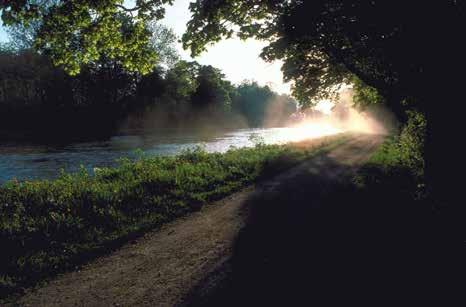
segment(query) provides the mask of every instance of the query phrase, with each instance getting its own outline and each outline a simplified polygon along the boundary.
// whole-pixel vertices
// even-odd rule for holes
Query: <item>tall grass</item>
[[[342,136],[336,136],[317,143],[313,146],[267,145],[259,144],[254,148],[232,149],[225,153],[208,153],[200,149],[188,151],[174,157],[143,157],[135,161],[120,159],[118,167],[97,169],[93,176],[84,169],[74,174],[62,173],[58,179],[20,182],[11,181],[0,188],[0,246],[2,250],[0,258],[0,294],[5,295],[62,271],[72,269],[77,265],[128,240],[133,237],[190,212],[198,210],[206,203],[219,199],[261,179],[275,174],[321,151],[327,150],[346,139]]]

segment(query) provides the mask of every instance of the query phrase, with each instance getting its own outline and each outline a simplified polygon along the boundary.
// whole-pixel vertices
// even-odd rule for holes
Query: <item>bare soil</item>
[[[130,243],[108,256],[99,259],[83,267],[79,271],[63,274],[39,289],[29,290],[16,304],[24,306],[163,306],[186,305],[218,305],[219,300],[229,298],[228,286],[235,269],[235,260],[239,237],[252,220],[257,222],[257,210],[253,210],[255,205],[262,206],[269,201],[281,200],[280,204],[291,204],[314,191],[317,199],[309,204],[309,208],[320,207],[319,199],[332,193],[332,188],[336,182],[344,181],[366,160],[382,141],[382,137],[376,136],[363,135],[355,137],[328,153],[320,155],[254,187],[250,187],[225,199],[204,207],[201,211],[177,220]],[[287,218],[285,209],[283,219]],[[292,219],[299,219],[299,214]],[[275,236],[274,230],[270,235]]]

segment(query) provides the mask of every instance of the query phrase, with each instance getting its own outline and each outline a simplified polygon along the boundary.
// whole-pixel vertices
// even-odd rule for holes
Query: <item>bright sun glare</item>
[[[329,100],[323,100],[318,103],[317,104],[314,108],[316,110],[328,115],[331,114],[332,110],[332,109],[335,105],[335,103]]]
[[[387,134],[386,129],[368,113],[358,111],[351,105],[353,105],[351,92],[346,92],[341,99],[338,106],[339,111],[333,108],[337,105],[332,100],[322,100],[314,109],[323,113],[314,117],[303,118],[283,132],[282,138],[289,142],[297,142],[309,139],[332,135],[340,133],[349,132],[372,134]]]
[[[330,123],[318,122],[305,122],[303,123],[283,131],[284,134],[283,137],[288,142],[296,142],[303,141],[309,139],[332,135],[337,134],[344,131],[334,126]]]

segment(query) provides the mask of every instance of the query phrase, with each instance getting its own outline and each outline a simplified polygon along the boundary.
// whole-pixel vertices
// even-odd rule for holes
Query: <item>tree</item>
[[[297,105],[295,100],[286,95],[279,95],[273,91],[267,86],[261,86],[254,82],[245,81],[237,87],[235,96],[232,105],[235,112],[243,116],[247,121],[249,125],[254,127],[269,126],[277,126],[285,124],[289,119],[291,115],[297,111]]]
[[[275,95],[268,86],[261,87],[255,82],[244,82],[238,86],[237,91],[238,93],[233,102],[233,110],[244,116],[250,125],[256,127],[262,126],[265,120],[267,108],[268,105]]]
[[[22,24],[17,24],[13,26],[5,28],[12,46],[15,50],[27,50],[33,48],[34,41],[37,31],[40,26],[38,22],[33,22],[26,26]]]
[[[15,47],[10,43],[8,43],[0,42],[0,54],[3,55],[10,55],[15,53],[16,51]]]
[[[190,5],[192,14],[187,33],[183,36],[184,46],[191,49],[193,55],[200,54],[207,45],[236,34],[242,38],[252,37],[269,41],[269,45],[263,50],[262,57],[268,61],[280,59],[284,61],[283,69],[285,78],[295,80],[294,95],[302,102],[312,103],[316,97],[334,91],[341,84],[350,81],[351,75],[356,75],[363,83],[376,89],[395,113],[401,118],[407,107],[415,107],[427,115],[426,157],[426,175],[430,191],[440,199],[454,200],[455,191],[460,191],[457,183],[443,180],[449,176],[448,169],[454,168],[453,159],[445,151],[459,136],[454,137],[457,130],[454,123],[461,119],[452,120],[453,115],[444,104],[463,100],[462,83],[466,50],[460,40],[464,37],[466,5],[464,1],[385,1],[375,0],[353,1],[336,1],[264,0],[238,1],[198,0]],[[402,102],[412,102],[409,106]]]
[[[231,93],[233,90],[231,83],[225,80],[224,81],[225,75],[218,69],[209,65],[207,66],[201,66],[196,79],[197,87],[191,98],[193,107],[205,110],[207,109],[226,112],[230,110],[231,106]]]
[[[125,68],[123,63],[104,54],[100,55],[98,59],[81,65],[79,74],[73,80],[73,99],[68,100],[70,105],[77,104],[105,108],[109,111],[122,110],[122,105],[115,108],[115,104],[120,104],[128,102],[128,98],[136,95],[137,86],[139,99],[131,107],[136,108],[154,102],[152,101],[164,93],[164,81],[162,77],[167,69],[171,67],[177,62],[179,57],[175,45],[177,38],[172,30],[154,21],[147,22],[147,28],[150,32],[149,44],[148,48],[158,55],[157,60],[158,66],[153,68],[150,74],[143,78],[139,72],[134,72]],[[34,20],[26,24],[16,24],[7,28],[10,40],[10,49],[20,53],[25,51],[32,52],[36,38],[41,27],[39,20]],[[124,24],[128,24],[128,18],[123,15],[118,15],[119,20]],[[60,2],[48,0],[48,5],[56,4]]]
[[[10,39],[12,46],[17,50],[28,50],[34,48],[34,42],[36,38],[37,34],[41,27],[42,21],[38,19],[32,19],[26,22],[16,23],[11,24],[5,29]],[[50,6],[59,4],[59,0],[37,0],[29,2],[32,3],[30,4],[40,6],[44,11],[50,8]]]
[[[203,51],[207,45],[236,34],[241,38],[253,37],[269,41],[261,56],[268,61],[279,59],[284,61],[283,69],[285,80],[295,80],[293,94],[300,102],[309,104],[336,91],[341,84],[349,82],[352,75],[356,75],[361,81],[377,90],[394,112],[400,116],[407,107],[401,102],[408,101],[427,115],[426,175],[431,183],[447,176],[443,163],[456,160],[447,157],[443,149],[455,141],[454,132],[458,130],[451,119],[452,113],[439,102],[461,102],[463,95],[462,88],[466,49],[460,41],[464,37],[466,2],[454,0],[415,1],[349,0],[316,1],[288,0],[198,0],[190,4],[192,15],[187,32],[183,37],[184,45],[195,55]],[[122,0],[80,0],[60,1],[51,5],[39,5],[39,0],[2,0],[0,4],[4,24],[11,25],[39,20],[41,24],[34,45],[38,50],[49,55],[56,65],[62,65],[69,73],[78,73],[82,64],[94,61],[103,55],[119,62],[126,70],[149,73],[156,63],[156,53],[148,47],[150,34],[147,28],[147,20],[163,18],[165,4],[171,4],[173,0],[138,0],[133,8],[124,7]],[[451,195],[456,185],[437,181],[439,194]]]
[[[139,0],[134,7],[125,7],[122,0],[108,0],[104,1],[82,0],[65,1],[61,0],[2,0],[0,4],[4,24],[12,26],[21,24],[26,27],[39,24],[34,41],[34,47],[42,53],[48,54],[55,65],[63,66],[66,71],[71,74],[78,74],[82,65],[98,60],[103,55],[112,60],[118,61],[125,69],[146,74],[156,65],[157,55],[150,47],[150,32],[147,27],[147,21],[162,18],[164,14],[164,4],[171,4],[174,0]]]
[[[351,77],[351,81],[353,88],[353,99],[354,105],[360,109],[364,109],[372,105],[383,103],[383,98],[377,90],[373,87],[366,85],[365,83],[355,76]]]
[[[175,45],[178,39],[178,38],[172,29],[153,21],[149,21],[147,24],[147,28],[151,34],[149,41],[149,47],[153,49],[157,55],[157,62],[158,66],[162,66],[163,68],[168,69],[172,68],[180,59],[180,57]]]
[[[199,73],[200,68],[200,64],[196,62],[179,61],[175,66],[168,71],[165,78],[166,86],[167,96],[173,99],[178,103],[185,103],[189,102],[198,85],[197,80],[196,80]]]

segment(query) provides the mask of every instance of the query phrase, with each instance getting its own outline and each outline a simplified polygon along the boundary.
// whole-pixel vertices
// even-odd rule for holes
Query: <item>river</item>
[[[302,139],[312,137],[312,132],[308,135],[296,128],[262,128],[260,129],[244,129],[225,132],[207,133],[166,130],[154,132],[138,131],[117,135],[103,141],[79,142],[63,145],[45,145],[18,143],[0,143],[0,185],[14,178],[18,180],[51,179],[57,177],[62,169],[68,172],[75,172],[83,165],[86,169],[91,170],[95,167],[115,166],[117,159],[123,157],[134,158],[139,150],[148,155],[173,155],[200,145],[210,152],[224,152],[233,147],[248,147],[253,146],[259,141],[269,144],[285,143],[291,141],[298,141]]]

